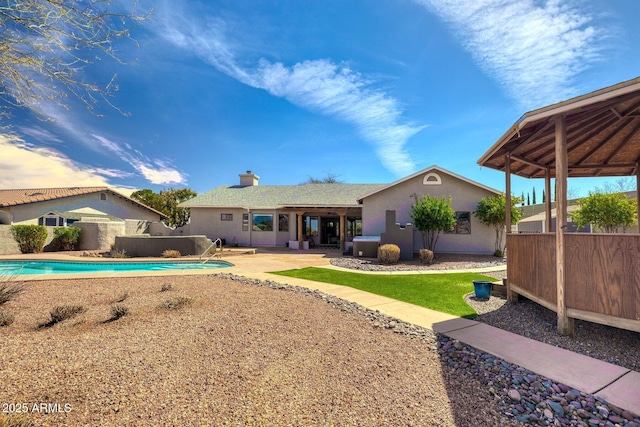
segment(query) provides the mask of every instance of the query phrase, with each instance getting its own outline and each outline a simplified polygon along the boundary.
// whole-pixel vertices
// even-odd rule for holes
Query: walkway
[[[236,266],[223,271],[256,279],[267,280],[313,289],[353,302],[406,322],[428,328],[527,369],[538,374],[586,393],[597,395],[615,406],[640,414],[640,373],[625,368],[517,335],[489,325],[443,313],[348,287],[270,274],[266,271],[275,271],[312,266],[335,269],[339,268],[331,266],[328,258],[318,254],[259,254],[251,257],[226,258]],[[393,274],[388,272],[368,274]],[[449,270],[440,272],[453,272]]]

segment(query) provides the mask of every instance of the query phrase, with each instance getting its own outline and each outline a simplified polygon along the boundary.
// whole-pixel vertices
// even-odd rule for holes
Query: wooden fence
[[[568,317],[576,318],[640,332],[640,235],[613,234],[566,233],[565,238],[566,249],[565,278],[565,301]],[[511,234],[507,235],[508,259],[508,284],[510,291],[525,296],[552,310],[557,311],[555,234],[550,233],[542,234]]]

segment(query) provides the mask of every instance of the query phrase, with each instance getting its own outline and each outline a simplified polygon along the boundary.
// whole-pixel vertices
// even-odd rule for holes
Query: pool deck
[[[315,250],[253,252],[244,249],[223,254],[222,260],[232,263],[232,267],[215,270],[189,270],[171,271],[41,275],[36,278],[31,276],[25,280],[59,280],[87,278],[156,276],[206,275],[229,273],[262,280],[270,280],[320,291],[356,303],[406,322],[431,329],[498,357],[573,388],[598,396],[618,407],[640,415],[640,373],[508,332],[482,323],[431,310],[385,297],[343,286],[274,275],[267,272],[312,267],[340,269],[330,265],[330,258],[340,255],[338,251],[323,252]],[[157,258],[114,259],[109,258],[81,257],[58,253],[42,253],[44,254],[0,256],[0,260],[26,259],[31,260],[66,260],[94,262],[159,261],[173,261],[177,259]],[[184,257],[179,260],[197,260],[199,257]],[[393,274],[416,274],[420,272],[416,271]],[[486,269],[474,269],[473,272],[490,271]],[[450,273],[455,271],[447,270],[440,272]],[[392,274],[388,272],[368,274]]]

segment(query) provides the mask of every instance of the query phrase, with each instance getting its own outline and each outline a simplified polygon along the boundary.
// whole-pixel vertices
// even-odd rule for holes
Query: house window
[[[253,223],[252,227],[253,231],[273,231],[273,214],[253,214]]]
[[[287,214],[279,214],[278,229],[279,231],[284,232],[288,232],[289,230],[289,215]]]
[[[441,177],[437,174],[432,172],[424,176],[423,181],[423,185],[440,185],[442,184]]]
[[[106,201],[107,199],[107,194],[105,193],[100,193],[99,198],[100,201]]]
[[[49,214],[38,218],[38,225],[51,226],[64,226],[65,224],[65,220],[63,217],[53,214]]]
[[[306,217],[305,220],[306,225],[305,228],[305,235],[308,236],[317,236],[318,234],[318,217]]]
[[[362,219],[353,217],[348,217],[347,222],[346,235],[347,241],[352,241],[353,237],[362,235]]]
[[[221,214],[221,221],[233,221],[233,214],[223,214],[225,213]]]
[[[249,231],[249,215],[247,214],[243,214],[242,219],[242,231]]]
[[[456,223],[454,228],[455,229],[448,233],[453,234],[471,234],[471,213],[468,211],[462,211],[458,212],[455,212]]]

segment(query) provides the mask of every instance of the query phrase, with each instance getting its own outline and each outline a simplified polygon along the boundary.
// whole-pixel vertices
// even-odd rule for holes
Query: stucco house
[[[458,223],[455,232],[442,234],[436,249],[440,252],[492,254],[494,250],[494,231],[477,220],[472,214],[478,202],[483,198],[500,192],[436,166],[433,166],[390,184],[341,184],[259,185],[259,176],[249,171],[240,175],[239,185],[222,185],[185,202],[179,206],[191,208],[190,234],[204,234],[212,239],[221,238],[229,245],[275,247],[326,246],[348,248],[355,236],[379,236],[386,232],[386,211],[395,211],[396,221],[401,224],[411,223],[409,213],[415,194],[419,197],[426,194],[438,197],[451,197],[452,207],[456,212]],[[413,230],[413,250],[418,251],[421,247],[420,233]]]
[[[0,189],[0,224],[36,224],[48,226],[67,226],[83,218],[101,218],[113,220],[124,220],[131,219],[135,220],[158,221],[162,220],[165,215],[145,205],[106,187],[69,187],[65,188],[15,189]]]
[[[453,232],[441,233],[435,251],[448,253],[491,254],[495,251],[495,230],[483,224],[473,215],[477,205],[483,198],[501,194],[501,192],[437,166],[432,166],[373,191],[362,195],[358,200],[362,204],[363,226],[363,235],[379,235],[385,232],[385,211],[396,210],[396,222],[402,224],[411,223],[410,210],[415,201],[414,195],[420,199],[424,194],[439,198],[451,198],[451,205],[456,215],[457,223]],[[419,230],[414,230],[413,248],[415,253],[423,247]]]

